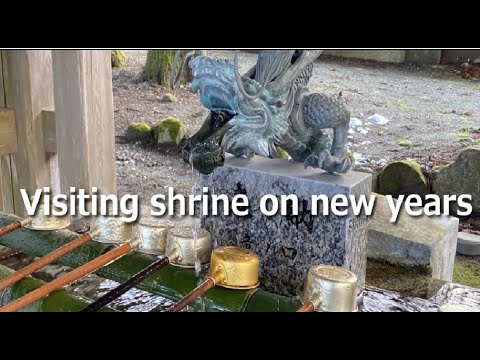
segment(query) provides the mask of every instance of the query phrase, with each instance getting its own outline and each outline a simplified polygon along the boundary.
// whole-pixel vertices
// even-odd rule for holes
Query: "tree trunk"
[[[112,50],[111,55],[112,68],[121,68],[125,67],[126,63],[126,60],[125,51],[121,50]]]
[[[139,77],[139,81],[149,81],[168,86],[170,82],[170,78],[173,66],[176,50],[149,50],[147,56],[147,61],[142,72]],[[191,72],[187,63],[185,69],[181,69],[185,54],[189,51],[182,51],[182,55],[176,65],[176,69],[175,74],[181,71],[180,83],[185,83],[191,80]],[[205,52],[197,50],[195,56],[202,54]]]

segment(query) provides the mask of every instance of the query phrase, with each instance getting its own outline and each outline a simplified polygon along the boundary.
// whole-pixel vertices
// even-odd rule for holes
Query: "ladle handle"
[[[119,258],[132,250],[132,244],[128,243],[114,249],[99,257],[68,273],[61,277],[56,279],[10,303],[0,308],[0,312],[12,312],[17,311],[43,298],[52,292],[77,280],[88,274],[89,274]]]
[[[0,252],[0,261],[2,261],[10,258],[21,253],[22,252],[12,249],[7,249]]]
[[[302,313],[310,313],[315,311],[315,306],[312,302],[308,301],[301,307],[297,310],[297,312]]]
[[[37,271],[47,265],[53,262],[66,254],[72,251],[91,240],[92,238],[91,234],[87,233],[79,237],[48,254],[27,266],[21,269],[0,281],[0,291],[10,286]]]
[[[215,280],[209,276],[204,282],[178,302],[167,310],[169,312],[179,312],[205,293],[207,291],[215,286]]]
[[[96,312],[116,299],[143,281],[149,276],[160,269],[168,265],[170,261],[168,257],[163,257],[135,275],[124,283],[113,289],[109,292],[85,308],[80,312]]]
[[[2,236],[14,231],[23,227],[23,225],[21,221],[15,221],[15,222],[4,227],[0,229],[0,236]]]

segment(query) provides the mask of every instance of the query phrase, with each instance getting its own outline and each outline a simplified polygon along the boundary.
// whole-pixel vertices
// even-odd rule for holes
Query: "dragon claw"
[[[322,169],[331,173],[345,173],[350,169],[351,165],[351,161],[347,158],[340,159],[332,157],[329,162],[325,163]]]
[[[350,168],[352,164],[349,158],[345,158],[341,161],[340,166],[341,164],[339,173],[346,173]]]
[[[308,167],[317,168],[319,167],[319,157],[315,155],[311,155],[305,160],[304,165],[305,169],[310,168]]]

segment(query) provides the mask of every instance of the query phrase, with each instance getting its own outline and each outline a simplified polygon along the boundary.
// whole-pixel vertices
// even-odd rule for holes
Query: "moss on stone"
[[[160,102],[165,103],[172,103],[177,102],[177,98],[171,93],[166,93],[168,94],[164,94],[160,99]]]
[[[174,143],[178,145],[184,136],[185,136],[186,130],[185,126],[181,120],[177,118],[173,117],[168,117],[156,125],[153,130],[155,139],[159,144],[163,144]]]
[[[127,138],[131,140],[143,140],[149,138],[151,135],[152,131],[151,127],[147,124],[143,123],[132,123],[128,125],[127,134]]]
[[[128,131],[135,131],[139,132],[146,133],[151,131],[151,127],[147,124],[143,123],[131,123],[130,125],[129,123]]]
[[[112,67],[117,68],[122,68],[126,66],[126,58],[125,51],[121,50],[112,50],[111,53],[111,59]]]
[[[278,146],[276,147],[277,157],[277,158],[285,160],[288,160],[290,157],[290,155],[282,148]]]
[[[401,161],[393,162],[386,166],[380,175],[379,184],[379,193],[383,195],[391,195],[395,197],[402,195],[408,195],[417,194],[424,197],[428,192],[428,184],[425,176],[419,164],[413,161],[406,161]]]
[[[401,139],[397,141],[397,145],[404,147],[412,147],[413,145],[412,141],[405,139]]]
[[[356,160],[354,156],[354,153],[350,150],[348,150],[347,155],[350,160],[352,165],[355,165],[356,164]]]

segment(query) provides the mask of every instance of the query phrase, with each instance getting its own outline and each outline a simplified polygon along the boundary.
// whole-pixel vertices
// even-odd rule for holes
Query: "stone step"
[[[459,219],[449,216],[429,217],[425,216],[419,217],[411,217],[402,208],[397,223],[391,223],[391,212],[386,197],[377,194],[375,210],[369,220],[368,227],[368,238],[367,255],[369,259],[381,260],[392,264],[419,270],[426,273],[434,278],[448,282],[452,281],[457,242]]]

